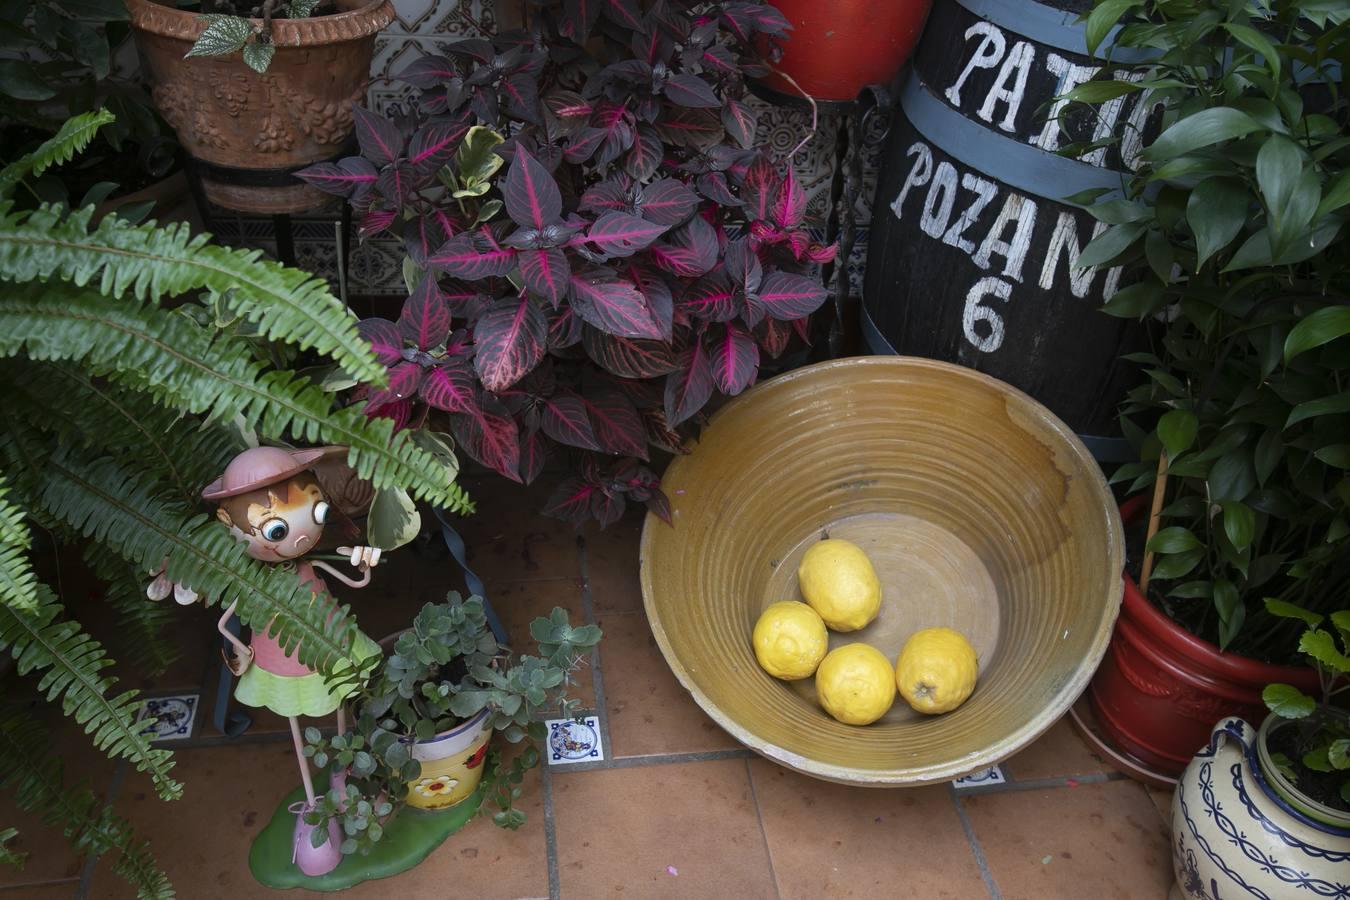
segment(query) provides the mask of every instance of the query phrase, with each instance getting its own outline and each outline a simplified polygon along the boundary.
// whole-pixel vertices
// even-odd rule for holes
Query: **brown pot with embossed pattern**
[[[1175,777],[1185,769],[1197,751],[1208,743],[1214,722],[1229,716],[1259,722],[1267,712],[1261,693],[1269,683],[1290,683],[1311,694],[1319,690],[1317,674],[1312,668],[1275,666],[1226,651],[1186,631],[1146,598],[1127,571],[1121,609],[1107,652],[1088,689],[1098,726],[1110,744],[1157,775]],[[1147,513],[1141,502],[1128,502],[1120,509],[1127,524]]]
[[[353,131],[352,105],[364,101],[376,35],[394,18],[389,0],[336,0],[336,13],[303,19],[274,19],[271,32],[277,50],[266,72],[259,74],[245,65],[239,52],[227,56],[183,58],[206,25],[200,14],[174,9],[169,0],[125,0],[139,49],[151,80],[154,103],[198,164],[207,201],[228,209],[267,214],[298,212],[319,206],[328,198],[294,178],[292,173],[315,163],[342,155]]]

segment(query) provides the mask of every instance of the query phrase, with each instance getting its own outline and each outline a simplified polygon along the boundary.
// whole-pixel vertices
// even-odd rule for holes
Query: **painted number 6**
[[[1012,286],[1008,281],[989,275],[977,282],[968,292],[963,312],[963,328],[966,339],[981,352],[991,353],[999,349],[1004,339],[1005,331],[1004,320],[997,310],[981,303],[989,295],[1006,302],[1011,294]],[[986,323],[987,335],[977,333],[976,324],[980,322]]]

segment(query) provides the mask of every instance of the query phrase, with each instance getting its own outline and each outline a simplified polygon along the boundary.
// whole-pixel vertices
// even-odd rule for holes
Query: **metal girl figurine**
[[[354,580],[321,561],[307,561],[301,558],[318,544],[331,508],[311,468],[326,458],[345,453],[341,447],[294,450],[260,446],[243,452],[231,461],[220,478],[205,487],[203,498],[217,503],[217,517],[238,538],[246,542],[248,555],[265,563],[293,564],[301,580],[332,606],[325,583],[314,570],[321,569],[352,588],[362,588],[370,582],[370,570],[379,563],[381,550],[370,546],[338,547],[362,573]],[[316,849],[310,837],[314,827],[303,822],[303,814],[314,808],[317,799],[309,766],[304,755],[298,716],[324,716],[337,711],[338,733],[346,732],[341,702],[354,690],[354,685],[332,691],[321,674],[300,663],[295,651],[288,655],[264,628],[254,629],[250,645],[245,645],[225,627],[236,606],[231,603],[217,626],[236,651],[229,668],[240,677],[234,697],[246,706],[263,707],[288,718],[306,797],[304,806],[296,809],[293,859],[306,875],[317,876],[333,870],[341,860],[337,823],[330,823],[328,839]],[[359,632],[352,654],[359,659],[374,659],[380,654],[379,646]]]

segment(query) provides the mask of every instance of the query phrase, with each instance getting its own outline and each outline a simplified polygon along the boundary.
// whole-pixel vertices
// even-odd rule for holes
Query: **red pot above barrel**
[[[890,83],[909,56],[921,32],[932,0],[769,0],[793,25],[789,40],[782,41],[783,55],[775,67],[790,76],[804,92],[817,100],[829,101],[853,101],[866,85]],[[799,92],[785,79],[775,74],[763,80],[764,85],[781,93],[795,95]]]

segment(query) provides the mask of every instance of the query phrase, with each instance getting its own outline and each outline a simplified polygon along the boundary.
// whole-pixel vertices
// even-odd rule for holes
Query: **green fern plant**
[[[218,247],[180,225],[132,224],[111,215],[95,223],[92,210],[45,205],[23,210],[11,198],[27,179],[78,152],[111,117],[103,111],[74,118],[39,150],[0,169],[0,403],[0,650],[14,656],[19,674],[37,677],[39,692],[79,725],[99,749],[147,774],[163,799],[181,797],[170,751],[151,746],[135,722],[143,704],[135,690],[118,690],[107,651],[70,616],[61,597],[39,578],[31,558],[34,526],[81,547],[88,567],[106,583],[106,597],[149,649],[140,661],[152,668],[167,665],[173,650],[152,637],[172,613],[144,597],[145,573],[164,565],[168,577],[221,608],[233,602],[244,624],[268,631],[309,666],[337,678],[356,669],[352,648],[357,626],[347,606],[320,605],[293,572],[255,562],[235,539],[200,507],[199,492],[245,444],[246,432],[272,442],[341,444],[350,448],[347,463],[380,492],[400,492],[463,513],[472,507],[457,483],[453,457],[429,451],[356,407],[335,410],[332,395],[301,373],[302,363],[333,363],[353,379],[381,382],[385,373],[357,332],[356,319],[319,280],[246,251]],[[146,897],[172,894],[147,849],[89,795],[62,792],[58,774],[32,761],[19,766],[24,734],[0,721],[0,780],[16,788],[22,805],[43,809],[85,853],[119,852],[117,866]]]

